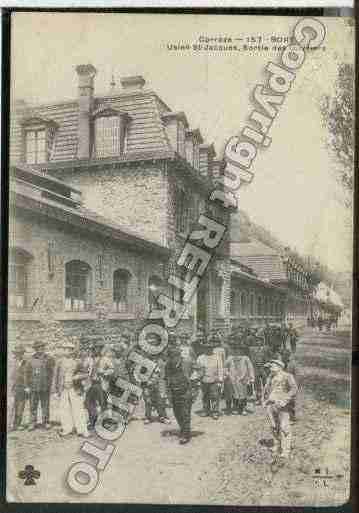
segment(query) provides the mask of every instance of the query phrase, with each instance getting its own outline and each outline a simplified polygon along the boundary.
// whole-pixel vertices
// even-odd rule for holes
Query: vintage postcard
[[[141,13],[16,12],[11,15],[11,78],[8,289],[7,494],[8,502],[179,504],[254,506],[339,506],[350,498],[353,149],[354,25],[352,17]]]

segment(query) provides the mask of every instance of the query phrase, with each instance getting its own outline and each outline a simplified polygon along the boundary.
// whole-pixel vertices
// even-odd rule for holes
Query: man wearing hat
[[[14,415],[13,430],[23,430],[22,422],[27,394],[26,383],[26,361],[24,357],[25,353],[25,349],[22,345],[18,345],[14,348],[13,352],[15,360],[14,365],[14,370],[12,378],[12,387],[11,389],[14,395]]]
[[[270,357],[270,350],[264,345],[264,340],[261,336],[257,336],[253,341],[252,345],[249,348],[249,356],[254,368],[255,377],[255,381],[254,385],[257,402],[257,404],[261,404],[264,384],[265,384],[267,377],[267,373],[264,365]]]
[[[29,426],[29,430],[34,430],[36,426],[38,405],[40,401],[42,415],[42,421],[45,428],[50,429],[49,409],[50,405],[50,394],[53,378],[55,364],[55,360],[47,354],[45,352],[46,343],[39,340],[32,345],[35,351],[32,357],[26,366],[26,385],[30,394],[30,402],[31,422]]]
[[[233,413],[234,409],[238,414],[247,415],[246,409],[248,396],[248,388],[249,386],[253,387],[255,377],[254,374],[254,368],[248,356],[244,354],[242,345],[238,339],[231,339],[232,344],[231,351],[232,354],[226,359],[225,364],[226,386],[226,405],[227,413]]]
[[[74,427],[78,434],[85,437],[89,436],[87,428],[87,423],[84,404],[84,398],[81,393],[80,382],[88,377],[87,372],[75,358],[75,345],[71,342],[64,342],[61,346],[63,353],[63,357],[59,362],[56,369],[55,380],[55,389],[59,399],[59,413],[62,430],[60,435],[65,436],[71,433]]]
[[[184,364],[188,367],[188,372],[192,368],[193,364],[196,360],[196,355],[193,349],[189,343],[189,336],[185,333],[181,333],[179,336],[179,346],[183,360]]]
[[[292,375],[284,371],[284,363],[278,359],[272,359],[265,365],[269,367],[270,373],[264,389],[263,398],[263,405],[267,410],[272,429],[274,440],[273,452],[276,458],[278,463],[283,464],[289,457],[291,449],[291,441],[292,437],[290,420],[289,415],[289,404],[296,396],[298,388],[294,378]]]
[[[191,433],[191,419],[192,391],[191,380],[192,370],[184,361],[182,356],[180,347],[176,344],[174,339],[169,336],[169,341],[167,353],[168,356],[165,368],[165,374],[167,389],[171,397],[171,401],[173,409],[173,413],[180,428],[180,444],[185,444],[190,441]]]
[[[214,348],[218,343],[210,338],[202,345],[203,349],[203,353],[198,357],[197,362],[198,372],[200,377],[201,383],[203,407],[203,412],[202,416],[211,416],[214,420],[218,420],[219,416],[220,393],[223,383],[223,369],[220,364],[218,356],[214,352]]]
[[[159,422],[166,424],[170,423],[166,410],[166,399],[165,376],[165,363],[160,354],[156,358],[157,366],[153,372],[149,380],[144,383],[143,388],[143,396],[145,404],[145,417],[144,424],[150,424],[153,420],[152,413],[154,408],[156,410],[159,416]],[[153,346],[159,345],[160,341],[155,334],[150,334],[147,338],[148,343]]]
[[[192,342],[191,346],[195,355],[196,355],[196,359],[201,353],[203,344],[206,338],[205,332],[201,329],[198,329],[192,340]]]

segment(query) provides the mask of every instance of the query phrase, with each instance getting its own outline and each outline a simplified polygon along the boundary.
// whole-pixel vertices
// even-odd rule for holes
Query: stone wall
[[[160,163],[154,164],[146,163],[122,164],[104,165],[71,170],[62,170],[52,171],[52,175],[62,179],[76,188],[81,190],[85,207],[98,213],[118,224],[125,229],[151,241],[157,242],[163,245],[167,245],[167,185],[164,172],[164,164]]]

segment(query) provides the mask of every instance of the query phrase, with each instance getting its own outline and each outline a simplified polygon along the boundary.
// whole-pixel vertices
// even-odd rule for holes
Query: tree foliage
[[[337,179],[343,187],[345,194],[345,203],[347,207],[351,207],[352,203],[353,182],[354,134],[354,68],[352,64],[342,63],[338,65],[338,75],[335,87],[335,91],[333,97],[325,96],[321,105],[321,110],[324,122],[329,132],[328,141],[329,147],[334,154],[338,164],[338,172]]]

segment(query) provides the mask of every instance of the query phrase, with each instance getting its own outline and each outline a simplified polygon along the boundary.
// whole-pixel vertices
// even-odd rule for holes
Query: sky
[[[148,87],[152,89],[175,111],[184,111],[192,128],[199,127],[206,141],[214,143],[219,159],[229,138],[240,133],[255,107],[252,95],[256,86],[267,82],[269,73],[264,70],[268,62],[280,63],[280,52],[270,51],[212,52],[188,50],[184,51],[169,50],[168,46],[180,43],[197,43],[200,36],[242,38],[244,44],[246,37],[261,35],[268,42],[271,36],[288,36],[298,19],[291,17],[132,14],[46,13],[18,13],[13,14],[11,83],[13,99],[22,98],[30,102],[52,102],[77,96],[76,64],[92,63],[98,70],[95,83],[95,95],[108,92],[112,74],[119,85],[121,76],[142,75]],[[326,28],[325,49],[308,52],[270,130],[271,145],[259,152],[252,167],[255,177],[252,183],[240,192],[239,205],[254,221],[269,229],[284,242],[301,252],[312,254],[336,271],[351,270],[351,234],[347,224],[351,214],[342,206],[340,188],[335,179],[336,164],[326,146],[328,132],[323,125],[318,105],[323,95],[333,94],[338,62],[353,62],[353,33],[341,18],[321,18]]]

